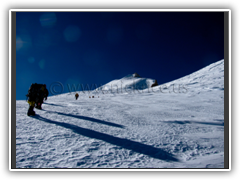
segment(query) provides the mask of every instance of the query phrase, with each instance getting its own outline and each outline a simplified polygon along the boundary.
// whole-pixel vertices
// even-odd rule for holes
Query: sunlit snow
[[[94,91],[90,95],[79,92],[80,97],[76,100],[73,92],[50,97],[42,106],[43,110],[35,109],[37,116],[27,117],[28,102],[22,100],[16,102],[16,168],[23,168],[224,168],[224,59],[206,67],[194,73],[174,81],[151,88],[140,88],[136,90],[135,84],[148,87],[155,81],[152,79],[127,76],[121,79],[112,81],[103,87],[108,91],[111,86],[122,87],[128,91],[119,92],[115,91],[104,93]],[[175,93],[173,88],[174,83]]]

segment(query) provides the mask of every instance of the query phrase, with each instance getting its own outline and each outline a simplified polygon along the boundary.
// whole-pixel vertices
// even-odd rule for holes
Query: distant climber
[[[150,86],[153,87],[158,86],[157,80],[155,80],[155,82]]]
[[[76,101],[78,99],[79,95],[77,92],[75,95]]]
[[[28,99],[27,99],[29,104],[29,108],[27,114],[28,116],[35,115],[35,113],[34,108],[36,104],[36,108],[41,109],[42,109],[41,106],[43,102],[44,98],[46,99],[44,100],[47,100],[48,92],[47,88],[46,90],[46,85],[44,84],[40,84],[34,83],[36,84],[31,84],[31,85],[28,91],[28,94],[26,95]]]

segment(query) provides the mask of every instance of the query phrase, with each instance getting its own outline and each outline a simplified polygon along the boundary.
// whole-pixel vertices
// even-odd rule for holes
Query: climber
[[[75,95],[76,101],[78,99],[79,95],[77,92]]]

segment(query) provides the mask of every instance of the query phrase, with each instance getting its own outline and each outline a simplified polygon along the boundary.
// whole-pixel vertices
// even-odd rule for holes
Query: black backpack
[[[29,101],[34,101],[41,96],[42,96],[41,87],[42,89],[43,84],[39,84],[35,83],[36,84],[31,84],[30,89],[29,87],[28,94],[26,96]]]

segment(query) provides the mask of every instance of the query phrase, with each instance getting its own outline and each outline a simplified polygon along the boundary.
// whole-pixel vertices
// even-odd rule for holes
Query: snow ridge
[[[187,86],[192,89],[192,92],[197,92],[197,93],[208,90],[224,90],[224,60],[221,60],[217,62],[212,64],[202,69],[191,74],[178,79],[167,83],[164,85],[170,86],[173,84],[183,84]],[[197,91],[195,90],[198,89]]]

